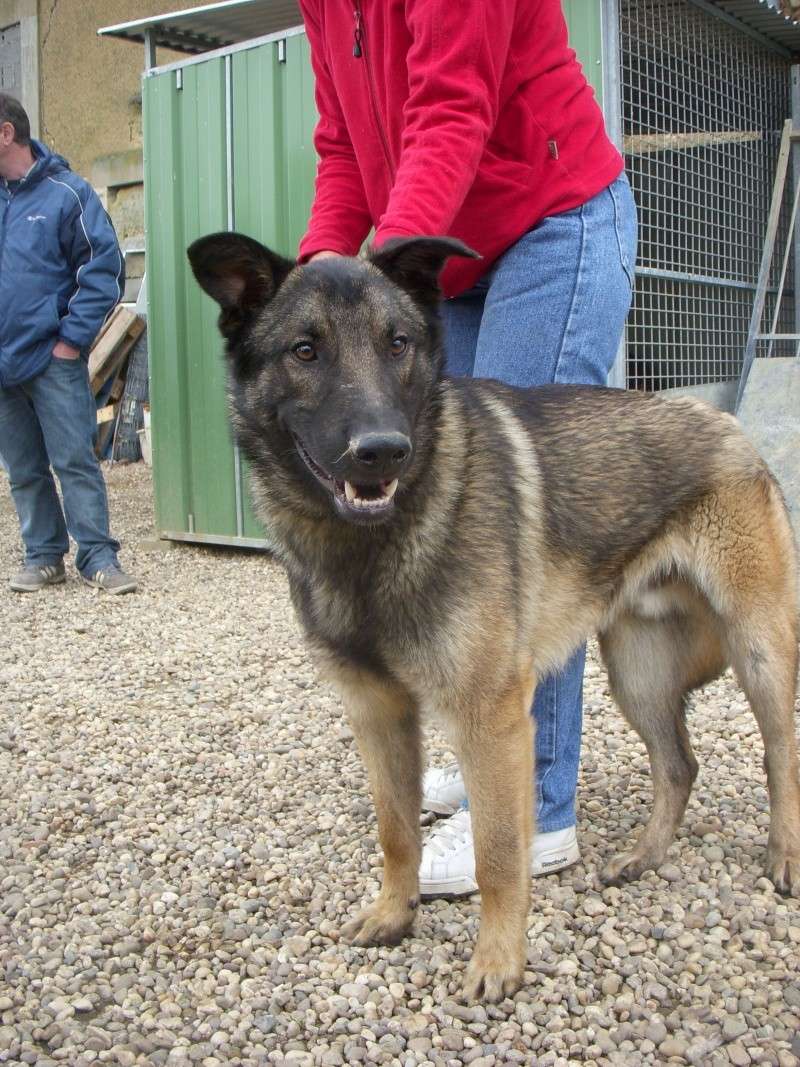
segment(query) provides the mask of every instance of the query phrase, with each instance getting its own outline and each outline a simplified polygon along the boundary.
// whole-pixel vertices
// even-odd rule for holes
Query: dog
[[[340,693],[369,774],[385,861],[381,892],[342,932],[357,944],[396,943],[410,931],[418,903],[421,783],[420,717],[434,712],[445,725],[464,775],[470,801],[482,911],[480,931],[463,986],[466,998],[497,1001],[519,988],[525,963],[532,826],[533,728],[529,711],[537,679],[560,667],[587,637],[596,632],[616,702],[648,748],[654,791],[653,813],[632,847],[610,859],[601,877],[609,884],[631,879],[661,864],[682,818],[697,770],[684,720],[686,695],[733,666],[762,732],[772,810],[765,869],[779,891],[800,897],[800,794],[794,720],[798,657],[797,576],[793,536],[780,490],[733,418],[690,398],[674,399],[596,387],[512,388],[495,381],[444,378],[438,277],[448,257],[476,255],[455,238],[396,238],[361,258],[324,258],[300,267],[246,236],[225,232],[199,239],[187,252],[198,283],[220,306],[219,327],[226,342],[231,416],[235,435],[251,466],[255,502],[288,574],[294,606],[321,671]]]

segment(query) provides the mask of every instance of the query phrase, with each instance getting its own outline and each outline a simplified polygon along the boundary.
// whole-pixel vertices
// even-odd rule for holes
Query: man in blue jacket
[[[16,99],[0,92],[0,459],[7,471],[25,548],[25,564],[9,584],[17,592],[31,592],[66,580],[63,559],[69,548],[68,531],[77,543],[76,567],[86,582],[114,594],[134,591],[137,583],[120,569],[117,557],[119,544],[110,534],[106,487],[92,447],[96,431],[96,410],[88,379],[88,349],[107,315],[121,299],[124,276],[123,260],[112,224],[91,186],[70,170],[66,161],[30,137],[29,117]],[[50,466],[59,478],[64,504],[62,512]]]

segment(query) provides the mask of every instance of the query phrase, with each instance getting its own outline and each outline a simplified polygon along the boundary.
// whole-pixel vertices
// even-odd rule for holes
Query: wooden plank
[[[117,304],[108,315],[91,345],[90,352],[96,347],[114,321],[122,305]]]
[[[138,337],[144,328],[143,322],[133,313],[123,309],[106,331],[102,338],[90,354],[89,367],[91,377],[103,376],[108,377],[107,366],[113,362],[116,349],[128,336]]]
[[[113,358],[114,352],[126,334],[129,321],[124,315],[120,313],[109,326],[100,340],[90,352],[89,361],[89,373],[92,378],[102,374],[108,364]]]
[[[105,423],[99,428],[95,449],[95,454],[99,459],[102,458],[113,430],[115,424],[113,420]]]
[[[117,312],[100,339],[90,352],[89,365],[89,372],[92,382],[99,382],[98,386],[108,379],[119,361],[118,347],[130,341],[135,342],[144,330],[144,322],[135,313],[118,306]]]
[[[125,365],[120,367],[120,370],[109,393],[109,401],[120,401],[124,392],[127,374],[127,360]]]
[[[98,427],[94,451],[98,458],[102,457],[115,425],[115,419],[118,409],[118,405],[110,405],[98,411]],[[111,413],[100,422],[99,419],[101,413]]]
[[[103,362],[102,366],[93,371],[90,363],[90,382],[93,394],[96,395],[104,384],[114,372],[120,370],[144,329],[144,324],[141,319],[136,318],[136,323],[130,325],[127,331],[114,349]]]
[[[677,151],[695,148],[762,141],[764,136],[761,131],[701,131],[699,132],[668,132],[626,135],[623,142],[624,151],[629,154],[645,154],[672,150]]]
[[[97,424],[100,425],[113,420],[116,414],[117,408],[117,404],[111,404],[97,410]]]

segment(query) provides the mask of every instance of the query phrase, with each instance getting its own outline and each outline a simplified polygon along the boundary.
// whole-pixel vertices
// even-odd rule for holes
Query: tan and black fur
[[[395,942],[409,932],[417,905],[420,849],[421,717],[435,713],[445,725],[464,773],[472,812],[483,922],[464,988],[469,997],[501,998],[519,986],[524,966],[532,816],[533,740],[529,706],[538,679],[561,665],[587,636],[597,633],[616,702],[647,745],[655,790],[652,816],[630,849],[610,858],[602,876],[608,883],[631,879],[662,862],[684,812],[697,769],[684,720],[686,695],[732,665],[755,713],[764,741],[772,814],[765,867],[778,889],[800,897],[800,795],[793,715],[798,661],[797,578],[793,539],[779,488],[732,418],[697,402],[587,387],[510,388],[494,381],[442,379],[436,277],[448,254],[470,254],[459,242],[440,239],[396,240],[366,260],[325,260],[299,268],[244,237],[228,234],[203,238],[189,252],[199,282],[221,305],[220,327],[227,338],[233,426],[253,468],[255,497],[288,572],[293,599],[320,669],[342,696],[369,773],[386,863],[382,893],[346,929],[356,943]]]

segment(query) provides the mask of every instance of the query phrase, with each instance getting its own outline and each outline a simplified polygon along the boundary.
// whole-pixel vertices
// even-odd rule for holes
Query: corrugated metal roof
[[[800,53],[800,25],[796,19],[783,14],[781,8],[787,9],[789,5],[779,0],[713,0],[715,6],[740,21],[751,29],[795,54]]]
[[[197,54],[229,46],[301,25],[302,19],[297,0],[223,0],[225,1],[103,28],[97,31],[102,35],[143,42],[146,31],[151,32],[156,45],[191,54]],[[789,0],[695,0],[700,6],[713,7],[735,18],[756,33],[794,54],[800,54],[800,22],[783,14],[782,10],[790,10]]]
[[[197,54],[233,45],[302,24],[302,19],[297,0],[226,0],[220,2],[98,29],[98,34],[144,43],[146,32],[150,31],[156,45],[191,54]]]

